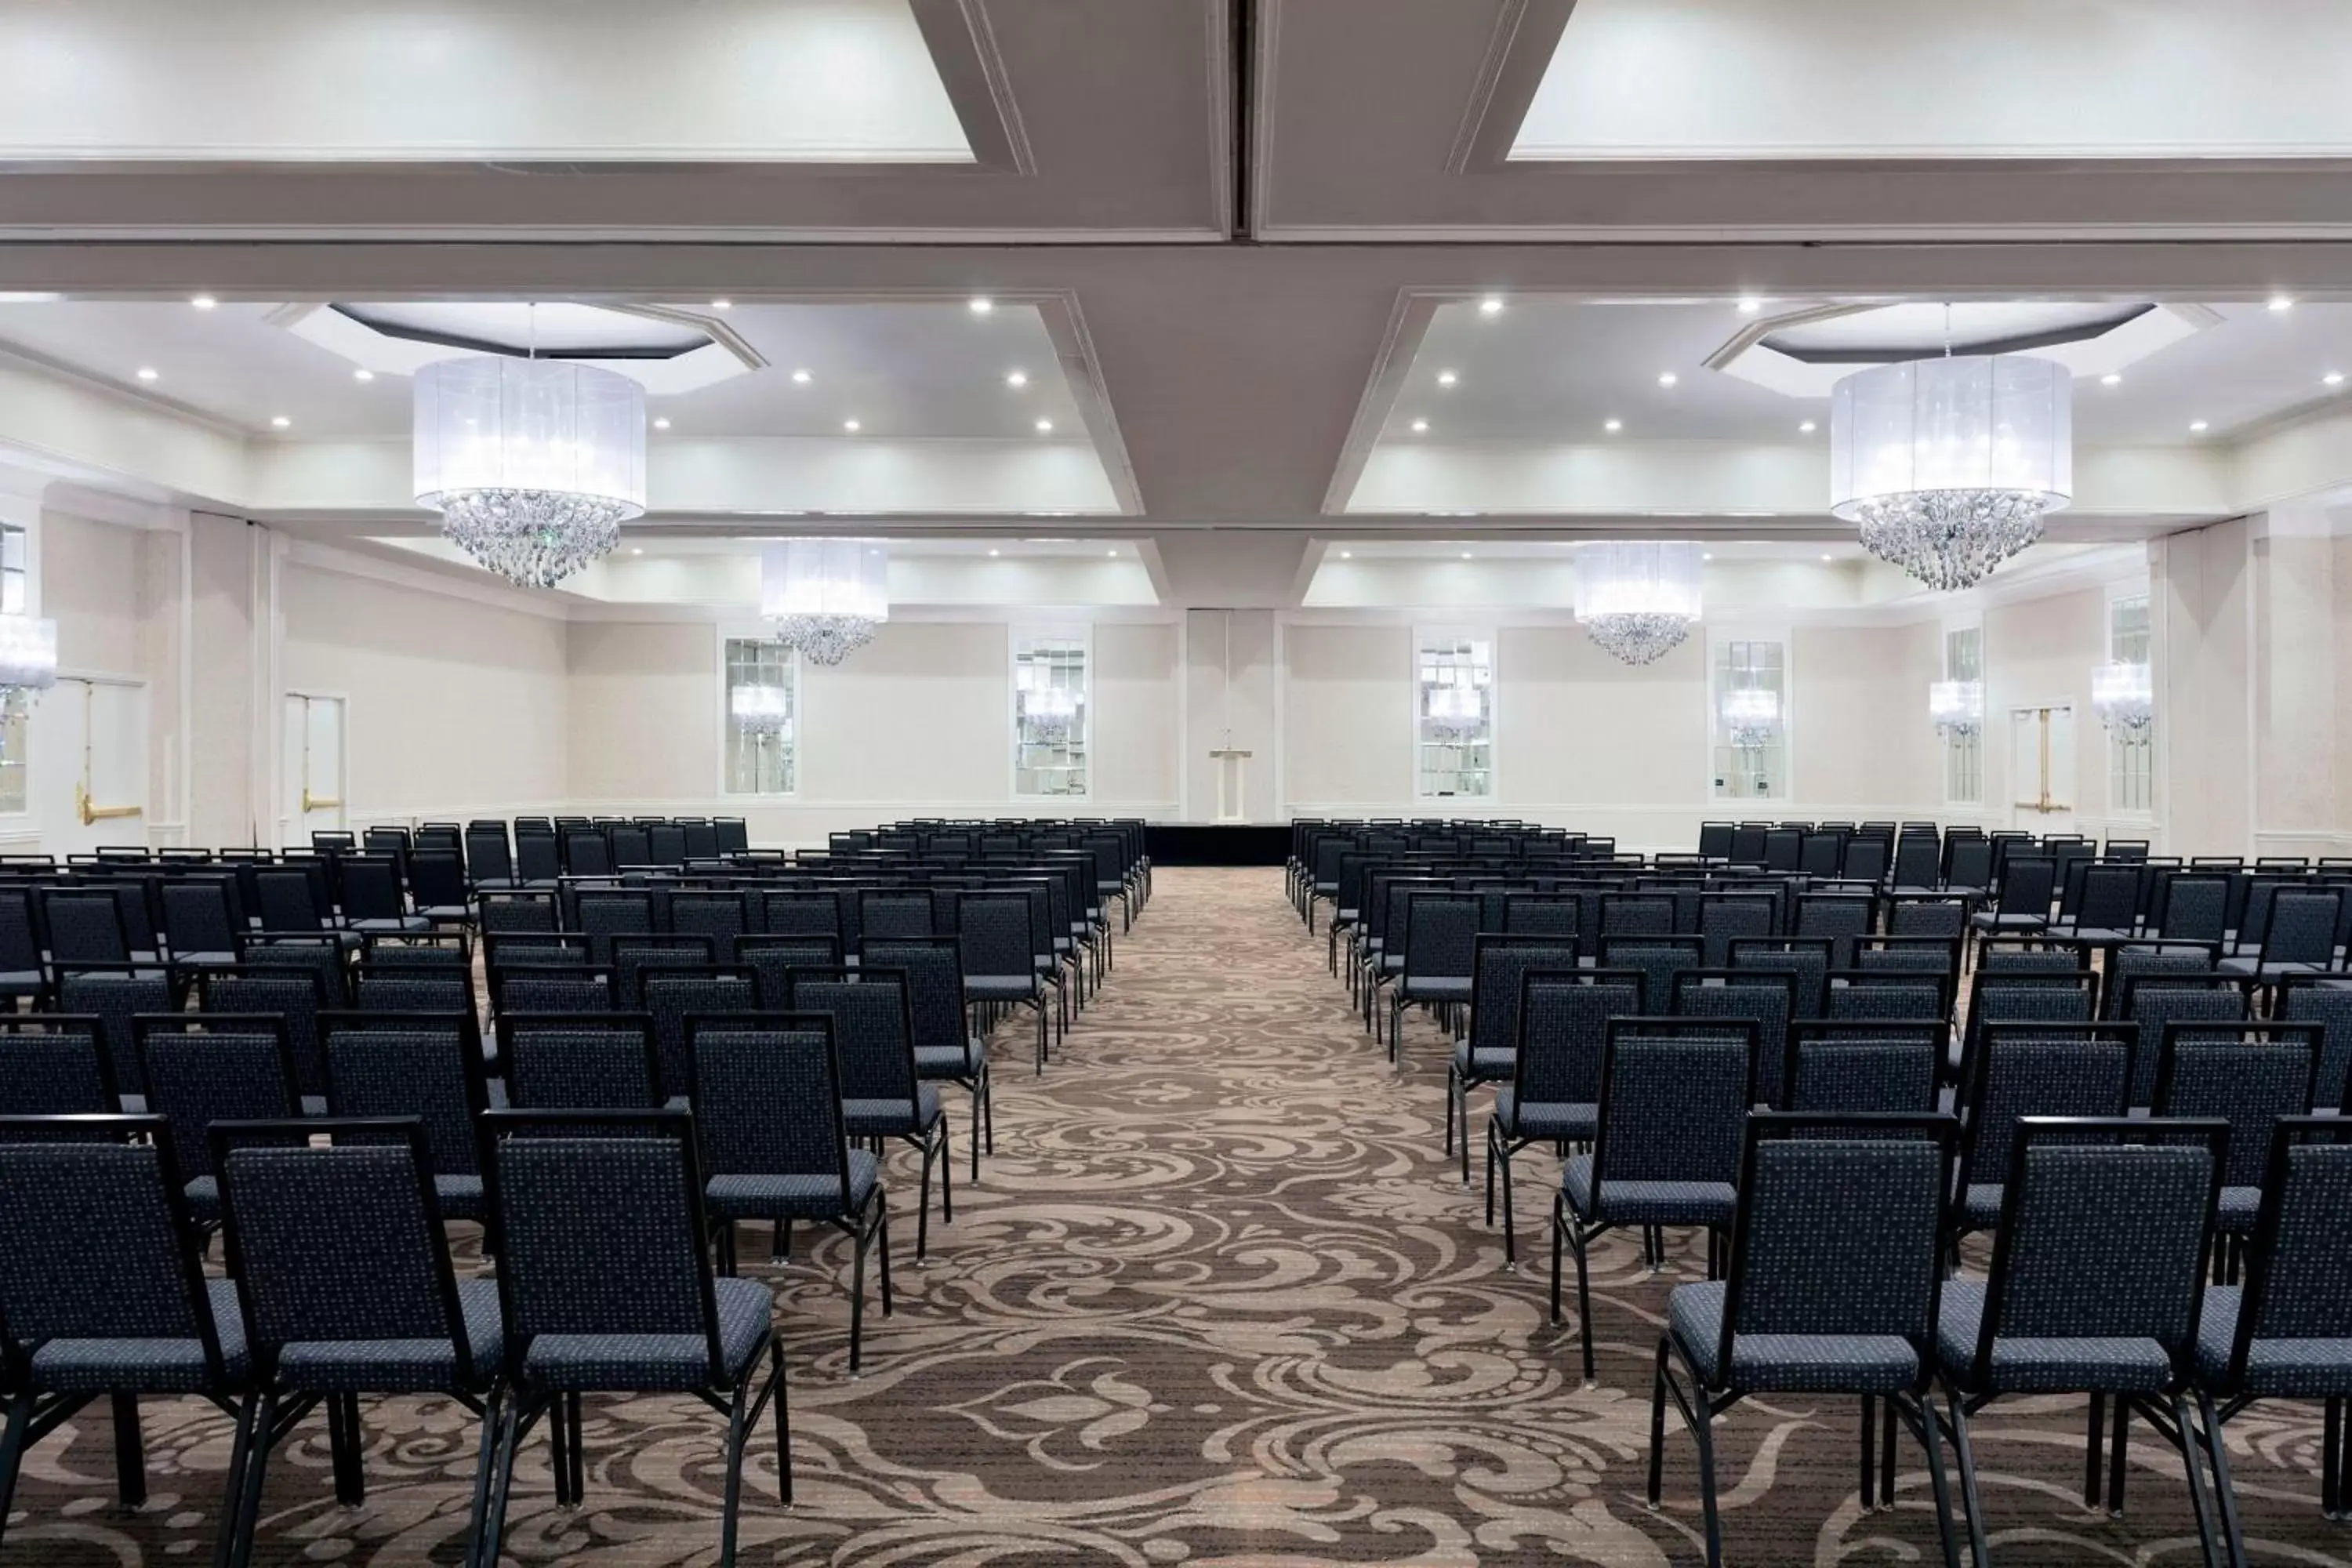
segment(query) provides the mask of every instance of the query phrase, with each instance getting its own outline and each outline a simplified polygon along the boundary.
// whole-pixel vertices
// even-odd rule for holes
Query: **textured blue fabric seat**
[[[962,1078],[978,1072],[985,1059],[985,1045],[978,1037],[966,1036],[961,1045],[917,1045],[916,1060],[919,1075],[923,1077]]]
[[[1891,1392],[1909,1387],[1918,1380],[1918,1357],[1901,1335],[1744,1333],[1737,1338],[1727,1377],[1719,1363],[1722,1319],[1728,1286],[1724,1282],[1706,1281],[1677,1286],[1669,1297],[1668,1325],[1701,1377],[1709,1386],[1731,1386],[1748,1392],[1811,1392],[1832,1393]]]
[[[2352,1387],[2352,1336],[2324,1338],[2256,1337],[2250,1345],[2242,1392],[2259,1397],[2336,1398]],[[2196,1349],[2199,1380],[2217,1384],[2226,1384],[2243,1299],[2239,1286],[2209,1287],[2205,1293]]]
[[[1736,1189],[1727,1182],[1623,1179],[1608,1181],[1601,1201],[1596,1204],[1593,1193],[1591,1155],[1574,1155],[1564,1163],[1561,1189],[1570,1207],[1583,1218],[1613,1224],[1729,1225],[1736,1208]]]
[[[295,1342],[280,1347],[277,1381],[286,1388],[327,1392],[403,1393],[437,1391],[450,1387],[459,1380],[454,1350],[447,1339],[412,1339]],[[456,1284],[467,1343],[476,1366],[486,1371],[498,1367],[504,1354],[497,1283],[490,1279],[464,1279]]]
[[[1451,1058],[1454,1070],[1458,1074],[1480,1082],[1510,1077],[1516,1062],[1516,1047],[1474,1048],[1468,1040],[1456,1043]]]
[[[2022,1337],[2004,1335],[1996,1342],[1991,1358],[1992,1385],[2002,1392],[2069,1392],[2095,1387],[2109,1392],[2156,1393],[2167,1387],[2172,1371],[2163,1344],[2152,1338],[2136,1336]],[[1976,1352],[1986,1298],[1984,1281],[1955,1279],[1945,1283],[1938,1329],[1938,1358],[1948,1376],[1964,1379]]]
[[[549,1390],[688,1391],[709,1384],[709,1344],[700,1334],[541,1334],[531,1337],[522,1363],[524,1373],[533,1384]],[[731,1381],[740,1381],[751,1369],[770,1333],[773,1300],[768,1286],[757,1280],[721,1277],[712,1282],[722,1366]]]
[[[714,1217],[734,1220],[769,1219],[782,1216],[800,1218],[831,1218],[844,1212],[841,1182],[832,1175],[804,1174],[724,1174],[709,1176],[706,1184],[706,1205]],[[851,1211],[864,1208],[880,1177],[879,1163],[871,1152],[862,1150],[848,1151],[848,1206]]]
[[[70,1392],[196,1393],[215,1385],[208,1377],[202,1340],[193,1337],[143,1337],[61,1338],[47,1339],[31,1356],[33,1381],[42,1388]],[[240,1384],[249,1372],[249,1360],[234,1282],[215,1279],[205,1285],[226,1379]]]
[[[941,1113],[941,1103],[937,1089],[929,1084],[919,1084],[911,1100],[849,1098],[842,1102],[846,1131],[854,1137],[908,1133],[935,1125]]]
[[[1591,1102],[1521,1101],[1514,1089],[1497,1089],[1494,1114],[1497,1127],[1505,1137],[1520,1142],[1549,1141],[1589,1142],[1597,1128],[1598,1106]]]

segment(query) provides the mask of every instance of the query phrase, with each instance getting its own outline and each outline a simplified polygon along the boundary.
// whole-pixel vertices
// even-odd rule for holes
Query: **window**
[[[1948,732],[1944,738],[1946,799],[1950,804],[1980,804],[1983,796],[1981,723],[1972,732]],[[1980,693],[1983,677],[1982,632],[1979,626],[1948,631],[1945,639],[1945,679],[1949,681],[1977,684]]]
[[[1416,793],[1419,799],[1492,798],[1494,795],[1493,746],[1496,733],[1493,641],[1465,633],[1431,632],[1416,638]]]
[[[2143,814],[2152,810],[2152,735],[2145,731],[2134,738],[2119,731],[2110,731],[2108,740],[2110,806],[2116,812]],[[2108,601],[2108,657],[2109,662],[2146,666],[2150,660],[2150,618],[2148,596],[2144,593]]]
[[[1014,786],[1016,796],[1085,797],[1089,793],[1088,752],[1090,723],[1088,646],[1084,635],[1017,636],[1014,642],[1013,695]]]
[[[12,692],[0,708],[0,815],[23,815],[28,810],[27,751],[30,697],[23,691]],[[20,526],[0,525],[0,614],[25,615],[27,605],[27,531]]]
[[[782,795],[794,792],[796,773],[797,665],[795,652],[780,640],[729,637],[724,643],[725,698],[725,746],[723,792],[728,795]]]
[[[1714,792],[1717,798],[1752,800],[1786,799],[1787,718],[1785,645],[1780,641],[1727,640],[1716,645],[1713,687],[1716,697],[1713,718]]]

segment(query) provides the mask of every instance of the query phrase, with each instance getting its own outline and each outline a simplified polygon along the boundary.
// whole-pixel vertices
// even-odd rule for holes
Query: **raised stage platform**
[[[1286,862],[1292,831],[1287,824],[1181,824],[1150,823],[1146,829],[1147,851],[1154,866],[1278,866]]]

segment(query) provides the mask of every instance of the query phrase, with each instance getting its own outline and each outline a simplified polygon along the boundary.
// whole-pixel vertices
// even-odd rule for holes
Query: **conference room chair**
[[[972,1028],[957,936],[868,942],[864,957],[879,970],[896,970],[905,976],[917,1079],[924,1083],[951,1083],[966,1090],[971,1103],[971,1174],[977,1183],[982,1147],[992,1156],[992,1104],[985,1038]]]
[[[2135,1109],[2154,1104],[2163,1045],[2172,1026],[2182,1022],[2230,1026],[2252,1019],[2251,983],[2243,977],[2208,973],[2156,973],[2127,974],[2121,982],[2122,1001],[2112,1016],[2137,1026],[2143,1049],[2138,1053],[2129,1102]],[[2215,1028],[2213,1038],[2235,1037],[2231,1028]]]
[[[530,1110],[650,1110],[666,1108],[661,1091],[662,1069],[650,1017],[636,1013],[500,1013],[496,1026],[509,1107]]]
[[[1454,1155],[1458,1137],[1461,1181],[1465,1187],[1470,1182],[1468,1095],[1478,1085],[1509,1083],[1515,1079],[1526,974],[1535,971],[1567,972],[1578,967],[1578,945],[1574,939],[1519,936],[1483,931],[1474,939],[1474,981],[1467,1027],[1454,1044],[1448,1062],[1446,1154]]]
[[[253,1016],[143,1016],[134,1020],[148,1113],[163,1118],[171,1129],[172,1173],[191,1215],[208,1229],[219,1224],[219,1188],[211,1155],[210,1127],[218,1121],[284,1121],[302,1115],[306,1110],[283,1017],[270,1014]]]
[[[880,1152],[887,1139],[912,1145],[920,1154],[917,1248],[918,1263],[926,1257],[930,1186],[935,1163],[940,1174],[943,1223],[952,1223],[952,1168],[949,1126],[936,1087],[919,1080],[915,1063],[907,978],[903,971],[867,966],[856,971],[794,971],[787,1011],[822,1013],[831,1019],[841,1086],[845,1131]]]
[[[1924,1114],[1938,1110],[1938,1086],[1948,1049],[1951,1026],[1947,1020],[1801,1020],[1790,1025],[1778,1100],[1766,1100],[1776,1109],[1817,1115]]]
[[[1997,1226],[2009,1197],[2004,1186],[2022,1121],[2031,1118],[2116,1119],[2126,1116],[2141,1043],[2137,1026],[2126,1023],[1988,1023],[1980,1028],[1959,1097],[1964,1127],[1953,1228],[1959,1236]]]
[[[719,965],[706,965],[690,968],[661,968],[646,972],[641,988],[642,1009],[652,1021],[660,1070],[660,1089],[666,1100],[679,1100],[691,1094],[692,1067],[688,1047],[688,1022],[697,1017],[758,1013],[761,1006],[756,974],[747,968]]]
[[[415,1120],[421,1132],[419,1150],[443,1216],[479,1222],[486,1217],[474,1119],[494,1104],[477,1028],[467,1015],[446,1013],[373,1014],[329,1013],[320,1018],[327,1071],[326,1112],[331,1118]]]
[[[2220,1197],[2214,1220],[2215,1249],[2213,1270],[2218,1283],[2237,1282],[2246,1240],[2255,1226],[2273,1128],[2283,1119],[2305,1116],[2310,1108],[2324,1033],[2317,1024],[2244,1022],[2218,1030],[2208,1025],[2174,1021],[2162,1034],[2152,1113],[2158,1118],[2205,1118],[2227,1122],[2230,1131]]]
[[[0,1118],[71,1115],[112,1115],[122,1109],[114,1061],[103,1035],[103,1022],[94,1016],[51,1014],[0,1016]]]

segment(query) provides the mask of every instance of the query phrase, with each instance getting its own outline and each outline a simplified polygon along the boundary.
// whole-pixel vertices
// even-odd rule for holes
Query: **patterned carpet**
[[[1041,1082],[1017,1028],[996,1041],[998,1148],[976,1190],[963,1185],[964,1101],[951,1092],[959,1170],[956,1224],[934,1230],[931,1267],[912,1267],[912,1168],[894,1165],[897,1315],[869,1314],[866,1374],[846,1377],[845,1245],[836,1239],[773,1271],[748,1237],[743,1253],[775,1286],[789,1352],[797,1508],[778,1507],[772,1447],[755,1437],[741,1522],[749,1563],[1318,1565],[1699,1562],[1694,1452],[1670,1419],[1664,1510],[1642,1506],[1649,1362],[1667,1291],[1698,1267],[1686,1236],[1667,1274],[1648,1276],[1631,1236],[1602,1244],[1594,1278],[1601,1385],[1586,1390],[1573,1373],[1574,1329],[1546,1324],[1542,1239],[1556,1163],[1541,1150],[1521,1156],[1518,1209],[1530,1267],[1515,1275],[1441,1152],[1444,1047],[1426,1023],[1412,1029],[1403,1079],[1356,1025],[1271,870],[1167,870],[1105,994]],[[554,1507],[544,1439],[535,1437],[518,1475],[508,1546],[518,1562],[649,1564],[715,1560],[723,1421],[690,1401],[590,1401],[586,1508]],[[1743,1404],[1719,1427],[1727,1552],[1735,1563],[1914,1563],[1937,1555],[1920,1456],[1906,1451],[1893,1511],[1858,1511],[1854,1402],[1778,1399]],[[268,1562],[458,1562],[477,1431],[448,1401],[389,1399],[365,1408],[369,1499],[354,1510],[333,1502],[322,1418],[273,1464],[258,1556]],[[133,1514],[114,1504],[110,1427],[88,1419],[32,1454],[6,1537],[14,1562],[93,1568],[210,1554],[229,1423],[194,1402],[156,1402],[148,1413],[152,1500]],[[2173,1563],[2198,1558],[2178,1459],[2137,1432],[2126,1521],[2081,1506],[2083,1401],[2053,1398],[1998,1406],[1976,1426],[1996,1553],[2003,1563]],[[2260,1405],[2231,1426],[2231,1457],[2258,1561],[2352,1563],[2352,1533],[2318,1515],[2316,1407]]]

